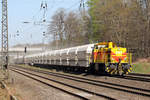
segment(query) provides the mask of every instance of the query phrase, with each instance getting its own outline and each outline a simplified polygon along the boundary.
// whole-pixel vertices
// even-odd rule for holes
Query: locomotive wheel
[[[95,63],[97,64],[94,64],[94,74],[99,74],[100,70],[99,69],[99,64]]]
[[[95,64],[93,63],[90,64],[89,73],[94,74],[94,68]]]
[[[89,71],[93,74],[106,74],[105,67],[105,65],[103,64],[97,64],[99,63],[95,64],[93,63],[89,66],[91,67],[87,70]]]
[[[96,63],[94,68],[95,70],[95,72],[99,72],[99,64]]]
[[[122,76],[123,74],[123,72],[122,71],[118,71],[118,75]]]

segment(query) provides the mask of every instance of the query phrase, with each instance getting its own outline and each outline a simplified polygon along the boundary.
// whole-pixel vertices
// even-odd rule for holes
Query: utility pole
[[[7,67],[8,69],[8,62],[9,58],[8,49],[8,13],[7,0],[2,0],[2,19],[1,24],[2,22],[2,28],[1,32],[2,36],[2,45],[1,49],[2,57],[2,69],[4,70],[5,74],[6,75],[7,74],[8,75],[7,71],[8,73]],[[5,75],[5,79],[6,77]]]

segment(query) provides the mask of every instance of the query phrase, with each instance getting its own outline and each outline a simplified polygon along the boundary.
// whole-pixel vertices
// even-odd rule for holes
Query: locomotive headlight
[[[126,61],[127,63],[127,57],[123,59]]]
[[[116,60],[112,57],[111,60],[114,61]]]

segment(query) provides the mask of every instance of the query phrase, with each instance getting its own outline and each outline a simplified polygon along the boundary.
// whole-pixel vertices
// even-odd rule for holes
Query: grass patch
[[[135,63],[137,64],[133,64],[133,72],[137,73],[150,74],[150,63]]]

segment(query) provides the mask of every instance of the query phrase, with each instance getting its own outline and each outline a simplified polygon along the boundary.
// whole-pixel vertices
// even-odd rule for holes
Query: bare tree
[[[71,43],[68,45],[71,46],[82,44],[84,40],[84,35],[81,24],[79,16],[75,13],[73,12],[69,12],[67,18],[66,16],[65,25],[65,35],[67,42]]]
[[[65,10],[64,9],[60,9],[58,10],[57,11],[52,17],[52,20],[49,26],[49,30],[48,28],[49,32],[49,34],[51,34],[52,35],[55,42],[56,47],[58,48],[59,45],[59,48],[62,48],[64,35],[64,22],[66,14],[65,15]]]
[[[53,15],[52,20],[49,26],[48,31],[49,29],[49,34],[52,35],[53,39],[54,40],[50,43],[56,46],[58,49],[58,47],[61,48],[73,46],[78,45],[84,44],[85,42],[85,35],[88,35],[84,32],[86,32],[86,29],[82,28],[84,27],[88,28],[86,26],[84,23],[85,26],[83,26],[83,20],[80,19],[82,19],[80,15],[78,14],[80,13],[76,13],[72,11],[71,11],[67,13],[64,11],[66,10],[58,9],[56,13]]]

